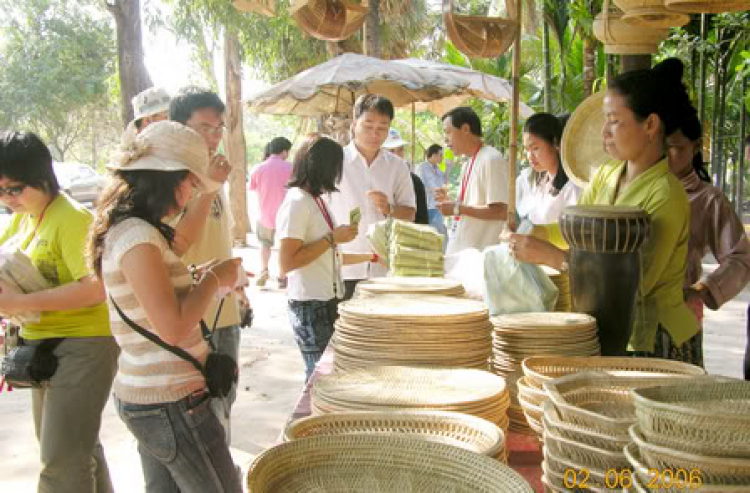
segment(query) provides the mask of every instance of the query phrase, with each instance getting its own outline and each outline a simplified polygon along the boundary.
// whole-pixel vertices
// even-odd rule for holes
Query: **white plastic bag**
[[[459,282],[464,286],[465,292],[465,296],[479,300],[483,300],[483,268],[482,254],[478,249],[469,248],[445,257],[445,277]]]
[[[558,289],[538,265],[519,262],[510,254],[508,244],[505,243],[486,248],[482,254],[483,266],[483,296],[491,316],[513,313],[553,311],[558,297]]]

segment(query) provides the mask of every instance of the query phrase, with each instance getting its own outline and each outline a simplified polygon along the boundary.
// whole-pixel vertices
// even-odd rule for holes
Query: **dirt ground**
[[[243,332],[240,358],[241,374],[238,396],[232,415],[232,452],[236,463],[246,471],[249,463],[258,453],[275,443],[294,406],[302,388],[303,366],[289,327],[285,309],[286,298],[272,280],[269,287],[263,290],[254,287],[248,290],[255,309],[255,322],[252,328]],[[35,492],[38,472],[38,449],[33,430],[30,406],[30,393],[22,390],[0,393],[0,492]],[[740,377],[745,344],[746,307],[750,301],[750,290],[746,290],[742,295],[717,312],[706,311],[705,340],[706,366],[710,373]],[[142,476],[135,441],[115,413],[111,401],[105,409],[100,437],[105,449],[111,473],[117,492],[133,493],[143,491]],[[244,265],[257,273],[258,249],[251,247],[236,251],[244,260]]]

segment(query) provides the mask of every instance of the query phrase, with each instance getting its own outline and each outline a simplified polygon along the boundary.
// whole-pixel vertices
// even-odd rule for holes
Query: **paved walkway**
[[[232,452],[236,462],[245,470],[254,456],[275,442],[298,397],[302,386],[303,368],[286,319],[284,294],[273,288],[261,291],[254,287],[250,295],[257,315],[253,328],[243,332],[240,358],[241,374],[238,398],[233,411],[232,436]],[[0,475],[0,492],[35,492],[38,470],[38,448],[33,432],[29,392],[21,391],[0,394],[0,456],[3,460]],[[745,345],[746,308],[750,300],[750,290],[746,290],[741,295],[717,312],[706,310],[705,331],[705,349],[706,367],[710,373],[736,377],[742,377],[742,361]],[[134,439],[120,421],[110,402],[105,409],[101,437],[107,456],[116,491],[128,493],[143,491],[142,476]],[[245,265],[257,269],[257,249],[247,248],[236,252],[245,259]]]

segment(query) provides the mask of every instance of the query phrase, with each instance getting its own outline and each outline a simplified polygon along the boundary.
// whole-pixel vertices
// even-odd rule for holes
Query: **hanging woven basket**
[[[256,13],[270,17],[276,16],[275,7],[275,0],[234,0],[233,4],[236,9],[242,12],[251,12]]]
[[[668,10],[665,6],[664,0],[613,0],[616,5],[624,12],[622,19],[629,24],[657,28],[665,28],[682,26],[688,23],[690,19],[689,15],[681,12]]]
[[[604,52],[608,54],[652,54],[657,52],[660,43],[668,37],[670,28],[656,28],[644,26],[635,26],[623,20],[623,13],[604,12],[596,16],[593,26],[594,36],[604,44]]]
[[[750,10],[750,1],[746,0],[665,0],[665,5],[668,9],[686,13],[721,13],[739,11]]]
[[[297,0],[291,9],[292,14],[299,25],[305,32],[318,39],[326,41],[341,41],[350,37],[364,25],[365,15],[368,11],[367,7],[359,4],[351,3],[346,0]]]
[[[443,0],[443,17],[449,38],[456,48],[469,57],[484,58],[494,58],[506,52],[514,41],[519,24],[515,21],[498,17],[491,17],[460,15],[453,12],[453,0]]]

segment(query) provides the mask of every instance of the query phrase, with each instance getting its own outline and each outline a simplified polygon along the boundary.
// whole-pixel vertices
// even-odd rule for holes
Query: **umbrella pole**
[[[415,159],[416,141],[416,132],[415,128],[416,124],[415,111],[415,104],[413,101],[411,104],[411,119],[412,141],[411,160],[412,168],[416,163]]]
[[[521,55],[522,8],[523,4],[522,0],[516,0],[516,17],[519,23],[514,44],[513,54],[512,77],[513,85],[511,111],[511,122],[509,152],[509,190],[508,213],[508,221],[511,229],[515,230],[516,192],[516,173],[518,132],[520,87],[519,78]]]

